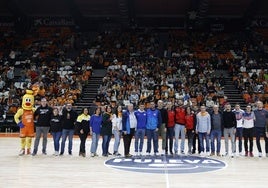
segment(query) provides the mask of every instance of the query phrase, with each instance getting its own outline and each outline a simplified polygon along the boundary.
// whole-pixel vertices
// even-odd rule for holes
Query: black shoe
[[[108,157],[108,154],[102,154],[103,157]]]
[[[38,153],[34,152],[33,151],[32,156],[34,156]]]
[[[69,153],[68,151],[69,155],[73,155],[72,154],[71,150]]]
[[[112,153],[108,152],[108,155],[112,155]]]
[[[84,153],[80,153],[79,156],[86,157],[86,154]]]
[[[65,153],[62,152],[61,151],[59,155],[61,156]]]
[[[133,156],[130,154],[125,155],[126,158],[131,158]]]
[[[121,156],[121,154],[117,152],[113,152],[115,153],[113,155],[117,156]]]

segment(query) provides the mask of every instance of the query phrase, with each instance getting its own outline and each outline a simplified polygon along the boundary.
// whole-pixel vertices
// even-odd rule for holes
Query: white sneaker
[[[231,153],[230,157],[231,156],[232,159],[234,157],[234,153]]]
[[[54,155],[57,156],[59,156],[59,152],[57,151],[55,151]]]
[[[204,152],[200,152],[200,156],[203,157],[205,156]]]
[[[140,154],[137,152],[135,152],[135,156],[138,156]]]
[[[206,156],[210,156],[210,152],[206,152]]]
[[[150,156],[150,153],[148,152],[145,153],[147,154],[145,155]]]
[[[19,156],[25,155],[25,149],[21,149],[19,153]]]
[[[239,156],[244,156],[241,151],[240,153],[239,151]]]
[[[260,151],[258,156],[261,157],[262,157],[262,153]]]

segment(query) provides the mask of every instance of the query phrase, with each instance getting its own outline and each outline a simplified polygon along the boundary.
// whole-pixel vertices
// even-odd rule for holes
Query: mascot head
[[[32,109],[34,105],[34,98],[33,91],[31,90],[26,90],[26,94],[23,96],[22,101],[22,108],[25,110],[32,110]]]

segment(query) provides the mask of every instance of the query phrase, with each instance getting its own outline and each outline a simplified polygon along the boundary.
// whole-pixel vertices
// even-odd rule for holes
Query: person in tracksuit
[[[154,154],[156,155],[159,153],[158,148],[158,131],[162,123],[161,116],[161,114],[159,110],[155,108],[155,104],[154,102],[150,102],[150,108],[146,110],[147,118],[146,126],[147,144],[147,149],[146,151],[147,155],[150,155],[151,151],[151,142],[153,138],[153,144]]]

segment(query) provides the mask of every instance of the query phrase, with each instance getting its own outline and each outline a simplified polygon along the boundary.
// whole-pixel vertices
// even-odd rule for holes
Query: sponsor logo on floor
[[[136,172],[151,173],[170,173],[174,174],[187,173],[199,173],[213,171],[225,168],[226,164],[219,160],[211,158],[195,156],[183,156],[177,155],[179,156],[146,156],[127,158],[122,157],[114,158],[105,161],[105,165],[112,168],[123,170]]]

